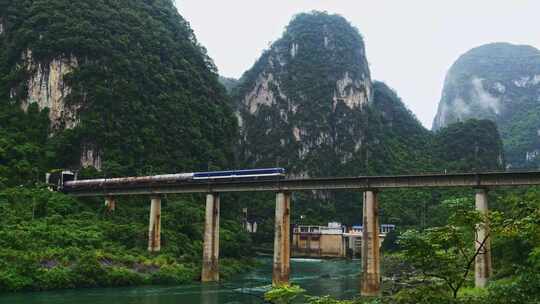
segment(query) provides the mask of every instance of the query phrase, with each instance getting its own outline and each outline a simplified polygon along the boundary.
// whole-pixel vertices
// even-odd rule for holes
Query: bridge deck
[[[105,183],[98,187],[92,188],[64,187],[63,191],[76,196],[100,196],[143,195],[181,193],[212,193],[235,192],[274,191],[337,190],[355,190],[401,188],[464,187],[491,187],[540,185],[540,171],[529,171],[525,172],[498,172],[476,173],[442,174],[378,176],[319,178],[248,180],[189,181],[173,183],[138,183],[114,186]]]

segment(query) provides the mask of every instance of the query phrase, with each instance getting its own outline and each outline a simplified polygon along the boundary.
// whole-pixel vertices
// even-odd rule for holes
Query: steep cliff
[[[508,162],[511,167],[523,167],[538,166],[540,151],[540,109],[540,51],[530,46],[516,45],[505,43],[494,43],[475,48],[461,56],[452,66],[447,74],[438,111],[433,124],[433,129],[436,130],[457,121],[464,121],[470,118],[489,119],[496,123],[501,134]]]
[[[78,60],[73,56],[66,58],[61,56],[53,59],[49,62],[36,62],[32,55],[32,51],[29,49],[24,52],[22,59],[22,67],[27,71],[28,79],[25,84],[26,88],[25,93],[21,99],[21,107],[26,113],[30,103],[36,103],[40,110],[48,109],[49,113],[50,125],[52,131],[60,131],[66,129],[73,129],[79,124],[78,111],[84,101],[84,99],[77,103],[68,103],[66,98],[71,92],[70,86],[65,82],[64,78],[72,73],[78,66]],[[12,98],[17,98],[17,93],[14,89],[11,93]]]
[[[308,14],[299,14],[291,21],[282,37],[267,50],[249,71],[244,74],[233,94],[241,127],[241,138],[242,144],[241,159],[249,164],[261,166],[285,166],[294,174],[316,176],[340,175],[360,171],[353,168],[364,165],[361,149],[366,136],[363,131],[367,122],[366,107],[373,99],[372,85],[362,37],[343,17],[315,12]]]
[[[0,3],[0,108],[15,104],[25,112],[34,103],[41,110],[47,111],[50,122],[48,143],[49,167],[93,167],[103,170],[106,175],[185,171],[229,166],[232,160],[232,144],[236,131],[236,123],[224,88],[219,84],[215,66],[197,41],[187,22],[179,15],[171,0],[144,1],[140,0],[103,1],[61,0],[36,1],[28,0],[7,0]]]

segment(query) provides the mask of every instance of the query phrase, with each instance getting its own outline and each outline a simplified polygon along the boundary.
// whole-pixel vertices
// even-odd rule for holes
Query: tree
[[[498,249],[496,257],[500,268],[499,272],[504,278],[491,284],[488,289],[489,293],[490,303],[498,304],[509,303],[540,303],[540,188],[531,188],[523,192],[518,191],[503,195],[505,214],[504,228],[499,231],[496,243]]]
[[[482,244],[476,249],[473,245],[477,226],[500,221],[501,217],[499,212],[492,212],[488,215],[483,215],[472,209],[473,203],[468,199],[456,199],[443,202],[444,207],[449,209],[449,217],[447,225],[439,227],[430,228],[420,232],[416,230],[409,230],[401,236],[399,242],[403,249],[405,260],[421,272],[423,276],[432,280],[442,282],[451,292],[453,298],[457,298],[458,292],[469,280],[471,270],[478,255],[482,253],[483,246],[490,236],[489,232],[483,239],[476,240]]]

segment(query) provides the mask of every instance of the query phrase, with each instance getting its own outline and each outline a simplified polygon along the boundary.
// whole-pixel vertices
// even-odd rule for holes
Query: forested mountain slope
[[[507,43],[492,43],[475,48],[462,55],[452,66],[447,74],[437,114],[433,123],[433,129],[436,130],[454,122],[461,121],[472,118],[493,120],[497,125],[502,137],[508,162],[511,167],[538,167],[537,157],[540,153],[540,55],[540,50],[526,45],[514,45]]]
[[[231,92],[238,84],[238,80],[234,78],[230,78],[221,76],[219,76],[219,80],[222,85],[226,88],[227,92]]]
[[[503,149],[503,144],[496,125],[492,120],[481,120],[471,119],[464,122],[454,123],[436,132],[433,149],[434,156],[438,163],[445,171],[454,172],[476,172],[483,171],[504,170],[505,161]]]
[[[149,198],[143,197],[133,199],[119,198],[115,212],[106,211],[101,198],[83,200],[48,191],[42,184],[46,171],[58,168],[82,169],[82,176],[141,175],[233,167],[233,144],[238,130],[224,86],[219,84],[215,66],[197,41],[189,24],[179,15],[171,0],[122,0],[118,1],[54,0],[1,0],[0,8],[0,290],[38,290],[64,288],[145,284],[178,284],[197,280],[200,275],[204,213],[203,197],[163,196],[162,219],[162,251],[158,254],[147,253]],[[239,209],[222,212],[221,238],[222,274],[240,270],[238,259],[250,255],[250,239],[235,216]]]
[[[232,159],[232,143],[236,130],[236,123],[229,107],[225,89],[219,84],[216,69],[203,47],[199,45],[189,25],[178,13],[171,0],[141,1],[123,1],[8,0],[0,2],[0,20],[2,30],[0,34],[0,108],[4,111],[16,112],[16,108],[26,111],[35,103],[40,110],[47,109],[50,122],[47,128],[47,154],[42,156],[50,167],[92,167],[102,170],[104,175],[133,174],[186,171],[229,166]]]

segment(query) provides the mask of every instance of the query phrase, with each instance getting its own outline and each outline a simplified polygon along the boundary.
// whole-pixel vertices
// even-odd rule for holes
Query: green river
[[[0,303],[5,304],[127,304],[177,304],[202,303],[206,304],[245,303],[264,303],[262,296],[271,283],[272,262],[270,258],[261,258],[262,265],[252,271],[239,275],[235,278],[216,284],[203,284],[197,283],[179,286],[148,286],[121,288],[78,289],[65,291],[0,294]],[[301,259],[291,259],[292,282],[301,286],[311,295],[330,295],[342,299],[349,299],[354,297],[358,290],[358,277],[360,273],[360,261]]]

